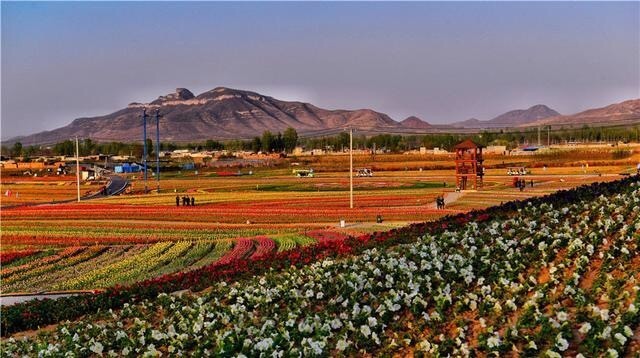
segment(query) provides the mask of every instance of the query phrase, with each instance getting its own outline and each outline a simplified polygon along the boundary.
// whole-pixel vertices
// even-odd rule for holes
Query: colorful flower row
[[[15,261],[19,259],[27,257],[35,254],[41,252],[41,250],[29,249],[28,250],[12,251],[4,252],[0,252],[0,265],[6,265]]]
[[[250,257],[251,260],[255,260],[260,258],[275,251],[276,250],[276,246],[275,242],[271,239],[267,237],[256,237],[254,239],[257,244],[254,253]]]

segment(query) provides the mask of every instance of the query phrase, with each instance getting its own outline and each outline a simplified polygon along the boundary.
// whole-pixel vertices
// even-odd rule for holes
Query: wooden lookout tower
[[[461,190],[477,190],[483,187],[483,177],[484,173],[482,151],[483,146],[476,143],[469,139],[467,139],[458,144],[454,147],[455,151],[456,181],[457,188]]]

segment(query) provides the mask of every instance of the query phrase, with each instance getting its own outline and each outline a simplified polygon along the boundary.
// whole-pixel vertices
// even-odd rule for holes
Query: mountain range
[[[496,128],[515,127],[542,119],[561,115],[558,112],[546,106],[547,105],[537,104],[525,110],[520,109],[509,111],[492,119],[484,121],[473,118],[465,121],[453,123],[452,126],[466,128]]]
[[[468,131],[472,128],[510,128],[534,125],[557,125],[583,123],[599,123],[640,121],[640,98],[597,109],[588,110],[571,116],[562,115],[545,105],[536,105],[524,110],[513,110],[486,121],[472,119],[448,125],[433,125],[412,115],[399,123],[387,115],[370,109],[344,110],[330,110],[317,107],[309,103],[294,101],[284,101],[254,92],[223,87],[218,87],[195,96],[189,89],[182,88],[148,103],[131,102],[127,107],[107,115],[75,119],[69,125],[53,130],[10,139],[5,144],[19,141],[24,145],[43,145],[57,143],[74,137],[89,138],[95,141],[140,141],[143,126],[141,116],[144,107],[150,116],[148,123],[149,134],[155,133],[154,113],[157,109],[161,116],[159,120],[161,140],[177,142],[237,139],[245,139],[261,135],[264,131],[281,132],[291,126],[300,134],[309,136],[334,134],[353,127],[361,133],[416,133]]]
[[[549,125],[555,127],[560,126],[583,125],[597,126],[608,125],[617,125],[634,124],[640,122],[640,99],[633,99],[599,108],[586,110],[572,115],[560,115],[544,118],[521,125],[522,127],[533,126],[545,126]]]

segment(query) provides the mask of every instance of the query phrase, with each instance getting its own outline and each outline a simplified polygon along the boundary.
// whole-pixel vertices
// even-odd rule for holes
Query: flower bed
[[[257,260],[237,260],[185,273],[164,276],[132,286],[112,288],[98,295],[31,302],[2,309],[3,334],[130,304],[127,309],[100,318],[101,323],[90,322],[61,325],[57,333],[25,341],[4,341],[6,354],[35,352],[44,349],[74,350],[76,333],[78,346],[138,355],[155,348],[167,353],[181,351],[196,354],[242,352],[253,355],[272,352],[330,355],[396,352],[463,355],[470,351],[502,354],[513,349],[530,354],[564,354],[572,350],[593,356],[608,351],[623,353],[629,340],[628,331],[638,325],[636,271],[625,269],[625,263],[637,258],[640,227],[638,216],[640,193],[632,178],[612,183],[592,185],[542,198],[513,203],[386,232],[342,240],[328,240],[296,250],[269,254]],[[195,290],[214,285],[212,291],[204,296],[179,298],[161,295],[157,300],[134,304],[144,299],[190,287]],[[328,258],[356,253],[360,255],[337,261]],[[252,276],[275,269],[265,276]],[[585,283],[593,271],[595,279]]]

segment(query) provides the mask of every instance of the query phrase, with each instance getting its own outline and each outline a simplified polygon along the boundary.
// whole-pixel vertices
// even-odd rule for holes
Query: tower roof
[[[470,149],[479,148],[483,148],[485,147],[481,145],[474,142],[470,139],[467,139],[457,144],[454,148],[457,149]]]

